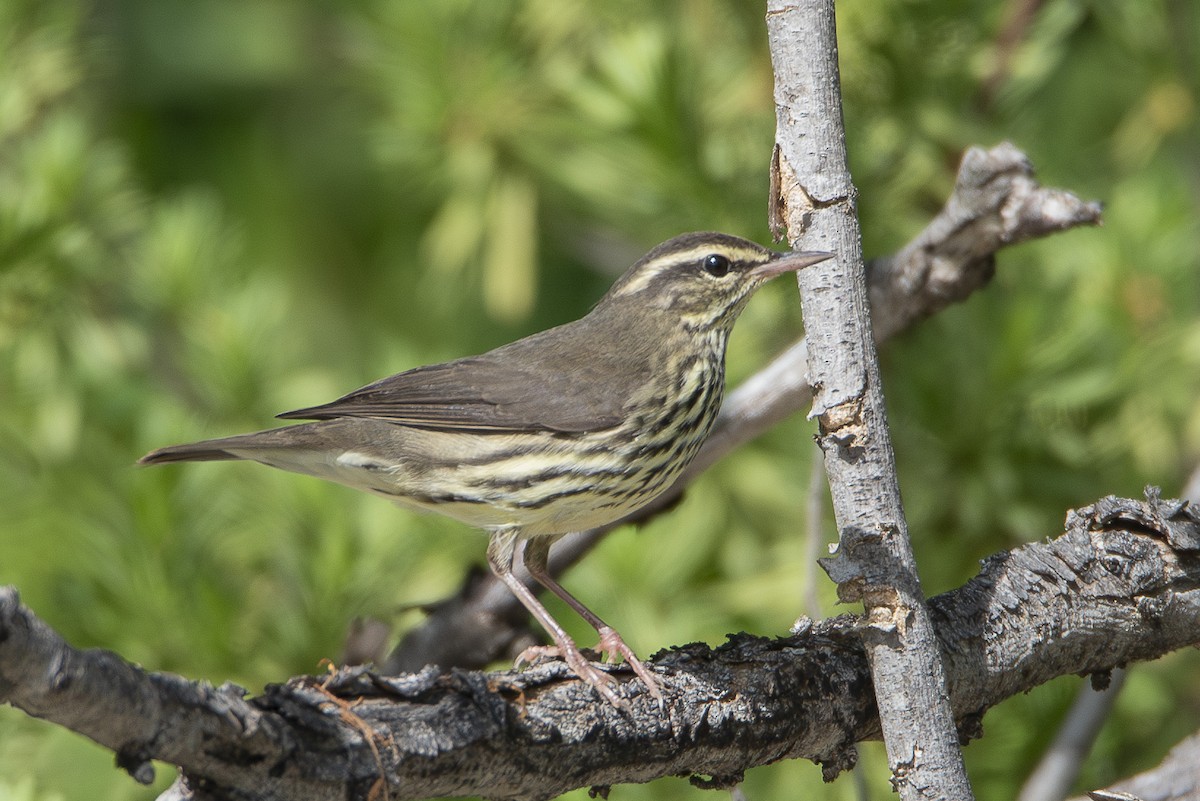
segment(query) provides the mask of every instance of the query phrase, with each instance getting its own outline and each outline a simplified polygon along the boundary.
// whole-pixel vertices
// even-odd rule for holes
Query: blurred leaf
[[[764,204],[775,111],[761,6],[715,2],[391,0],[345,3],[120,0],[97,6],[51,0],[0,3],[0,577],[76,644],[111,648],[150,667],[256,688],[335,656],[350,618],[368,614],[411,626],[420,614],[399,611],[453,592],[467,564],[482,565],[485,537],[446,519],[413,515],[347,489],[242,463],[134,470],[129,465],[151,446],[273,425],[273,413],[323,401],[394,371],[476,352],[584,314],[615,276],[654,243],[684,230],[720,229],[765,240]],[[889,252],[917,232],[947,197],[963,147],[1011,139],[1030,153],[1043,181],[1107,201],[1105,228],[1066,234],[1002,253],[994,286],[885,347],[885,387],[909,519],[927,591],[958,586],[986,555],[1058,532],[1066,509],[1154,482],[1175,493],[1200,454],[1200,210],[1198,19],[1195,4],[1044,3],[1010,49],[999,38],[1007,7],[928,1],[891,5],[849,0],[837,6],[849,150],[869,253]],[[677,509],[641,529],[619,532],[566,578],[570,587],[619,626],[640,651],[743,629],[781,634],[801,610],[811,422],[794,419],[703,476]],[[1137,667],[1088,769],[1098,784],[1154,762],[1177,735],[1200,721],[1193,653]],[[98,747],[11,711],[0,729],[0,796],[148,798]],[[1009,798],[1042,749],[1079,682],[1068,678],[989,712],[986,737],[967,750],[979,799]],[[746,376],[802,331],[794,290],[778,281],[753,300],[729,345],[729,376]],[[748,774],[748,797],[853,797],[848,779],[821,789],[816,767],[790,762]],[[630,799],[695,797],[683,780],[621,789]],[[872,793],[890,793],[882,748],[862,748]],[[832,604],[832,586],[817,573],[822,601]]]

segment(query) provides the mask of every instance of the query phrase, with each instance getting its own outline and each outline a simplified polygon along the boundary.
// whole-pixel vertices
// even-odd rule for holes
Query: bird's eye
[[[711,254],[706,256],[703,262],[703,268],[711,275],[715,277],[723,277],[728,274],[731,266],[729,259],[722,255],[718,254]]]

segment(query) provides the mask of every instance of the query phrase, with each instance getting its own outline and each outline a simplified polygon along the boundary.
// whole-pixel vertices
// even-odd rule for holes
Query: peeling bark
[[[218,689],[172,675],[147,672],[106,651],[74,649],[18,602],[16,591],[0,590],[0,700],[90,737],[118,754],[120,764],[142,782],[151,779],[150,758],[182,766],[182,777],[165,797],[201,799],[377,799],[385,797],[403,799],[458,795],[542,800],[574,788],[646,781],[666,775],[700,775],[700,782],[733,782],[748,768],[791,757],[820,761],[827,779],[855,762],[854,742],[880,737],[861,618],[843,616],[811,624],[799,634],[777,639],[739,635],[714,650],[696,643],[663,651],[647,663],[661,678],[667,701],[662,710],[622,666],[612,668],[633,711],[626,715],[601,702],[560,663],[545,663],[523,673],[425,672],[386,678],[355,668],[322,678],[298,677],[249,699],[232,684]],[[995,555],[967,585],[930,600],[931,616],[945,660],[951,704],[963,738],[979,736],[981,716],[992,705],[1063,674],[1098,674],[1193,644],[1200,629],[1200,517],[1180,501],[1161,501],[1151,492],[1144,502],[1110,497],[1070,514],[1065,535]]]

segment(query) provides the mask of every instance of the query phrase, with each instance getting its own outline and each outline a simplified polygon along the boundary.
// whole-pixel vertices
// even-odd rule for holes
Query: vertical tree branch
[[[824,454],[840,536],[839,554],[823,563],[845,600],[862,599],[869,619],[863,630],[894,784],[905,801],[933,798],[963,800],[972,798],[946,690],[944,667],[919,582],[902,509],[871,328],[854,188],[848,171],[841,107],[833,0],[769,1],[767,21],[776,84],[777,142],[773,167],[772,228],[786,225],[793,247],[833,251],[838,258],[801,272],[798,279],[809,351],[809,378],[814,390],[813,414],[819,421],[818,441]]]

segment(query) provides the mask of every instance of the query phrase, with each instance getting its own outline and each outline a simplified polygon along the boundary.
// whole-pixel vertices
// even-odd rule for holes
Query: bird
[[[492,571],[539,622],[555,645],[527,650],[517,662],[546,655],[561,657],[578,677],[616,707],[625,706],[612,687],[616,679],[592,663],[513,569],[522,562],[533,579],[565,602],[598,632],[600,655],[624,660],[661,705],[663,698],[659,683],[615,630],[558,583],[548,570],[549,545],[564,535],[612,523],[641,508],[668,489],[697,453],[717,418],[724,392],[726,343],[734,323],[756,289],[775,276],[809,267],[833,256],[823,252],[779,252],[735,236],[711,231],[682,234],[653,248],[625,272],[585,316],[478,355],[411,369],[369,384],[334,401],[280,414],[277,418],[310,422],[156,449],[138,460],[141,465],[220,460],[246,460],[335,482],[385,498],[410,509],[439,513],[488,532],[487,560]]]

